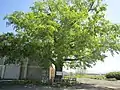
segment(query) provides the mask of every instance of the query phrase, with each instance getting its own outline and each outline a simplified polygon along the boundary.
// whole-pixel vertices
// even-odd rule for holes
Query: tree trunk
[[[59,65],[61,66],[55,66],[55,80],[61,80],[63,75],[57,75],[57,72],[62,72],[63,68],[63,65]]]

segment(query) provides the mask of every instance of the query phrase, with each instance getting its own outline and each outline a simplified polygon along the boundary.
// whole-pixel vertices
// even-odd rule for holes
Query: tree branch
[[[90,7],[89,5],[90,8],[87,10],[89,11],[93,10],[93,7],[95,2],[90,3]]]

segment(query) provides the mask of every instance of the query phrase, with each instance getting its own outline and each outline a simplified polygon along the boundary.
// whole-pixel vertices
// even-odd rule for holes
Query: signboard
[[[56,74],[57,75],[58,75],[62,76],[62,72],[61,71],[57,71]]]

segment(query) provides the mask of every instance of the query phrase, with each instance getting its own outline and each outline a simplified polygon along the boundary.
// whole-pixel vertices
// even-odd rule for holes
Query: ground
[[[15,86],[7,86],[7,87],[1,87],[0,90],[106,90],[106,89],[102,89],[102,88],[93,88],[93,87],[90,87],[89,85],[86,87],[86,85],[83,85],[81,87],[78,88],[51,88],[51,87],[39,87],[39,86],[17,86],[16,84]],[[88,86],[89,86],[89,87]]]
[[[109,88],[109,90],[111,89],[114,90],[120,90],[120,81],[114,81],[100,80],[93,79],[85,78],[80,78],[76,80],[80,83],[91,85],[94,87],[100,87],[105,88]],[[101,89],[100,88],[100,90],[101,90]]]
[[[19,85],[5,86],[0,86],[0,90],[120,90],[120,81],[112,81],[100,80],[85,78],[80,78],[76,80],[81,84],[78,84],[74,86],[66,88],[60,88],[46,87],[48,86],[45,87],[33,85]]]

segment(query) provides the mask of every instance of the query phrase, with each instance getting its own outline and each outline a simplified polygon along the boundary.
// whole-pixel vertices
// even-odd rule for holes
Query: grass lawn
[[[103,75],[85,75],[87,74],[82,75],[78,74],[79,75],[67,76],[63,77],[66,78],[87,78],[100,80],[105,80],[107,78]]]

